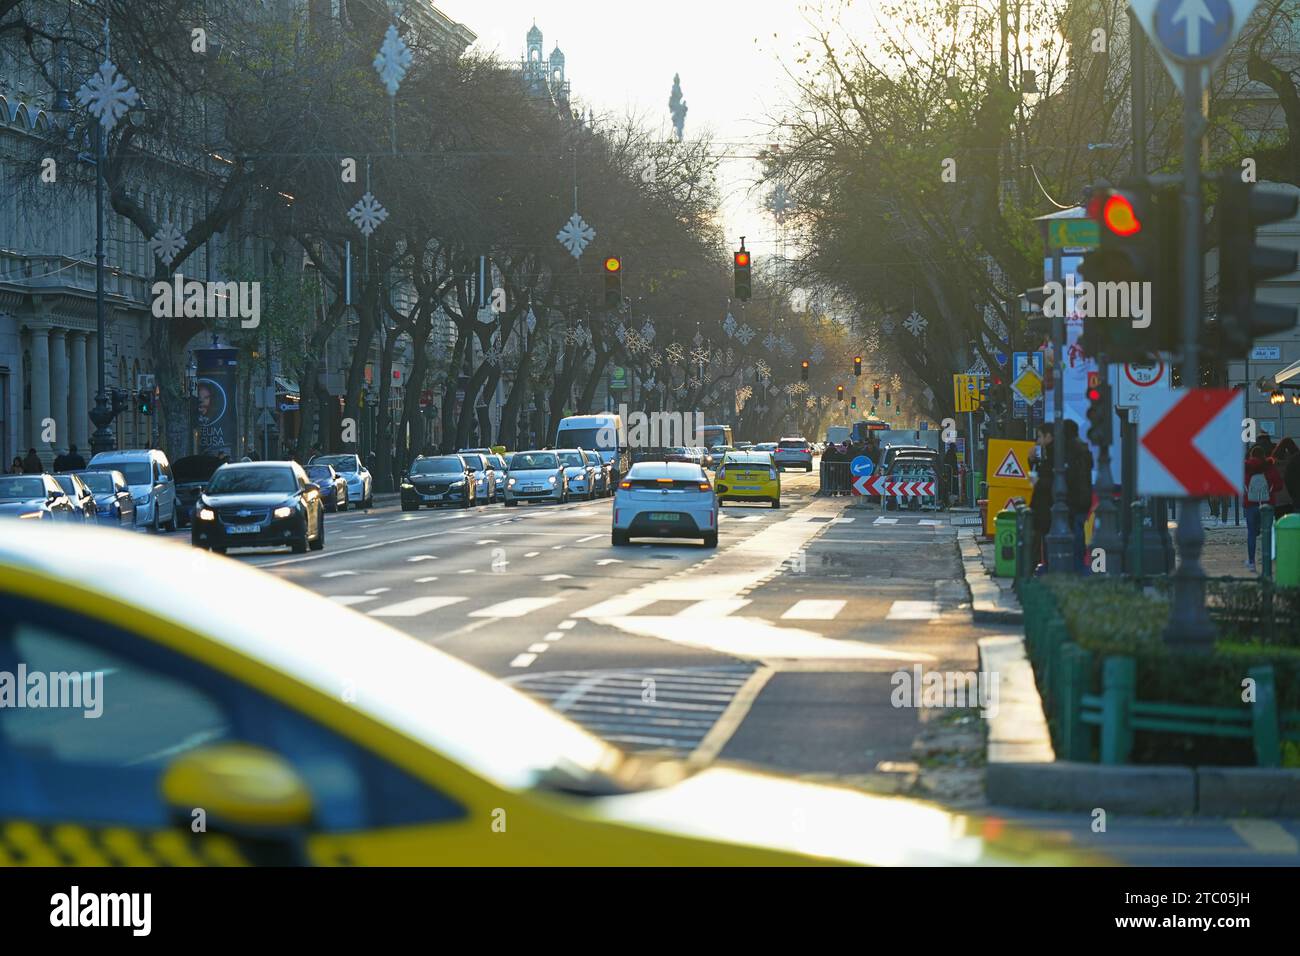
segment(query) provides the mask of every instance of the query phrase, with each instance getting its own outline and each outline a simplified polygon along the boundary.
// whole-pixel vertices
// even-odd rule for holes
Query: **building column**
[[[70,366],[69,370],[70,384],[69,394],[70,416],[69,442],[76,445],[79,453],[88,460],[89,438],[89,421],[88,414],[90,406],[88,399],[86,336],[84,332],[74,331],[69,333]]]
[[[85,369],[88,397],[88,406],[93,407],[94,399],[98,392],[99,383],[98,378],[98,343],[97,332],[87,332],[85,338]]]
[[[49,449],[47,444],[42,443],[42,434],[44,430],[44,420],[50,417],[50,367],[49,328],[31,328],[31,404],[29,426],[30,447],[35,447],[44,460]]]
[[[69,390],[69,372],[66,330],[53,327],[50,331],[49,343],[51,415],[55,423],[54,443],[52,449],[56,454],[66,450],[70,439]]]

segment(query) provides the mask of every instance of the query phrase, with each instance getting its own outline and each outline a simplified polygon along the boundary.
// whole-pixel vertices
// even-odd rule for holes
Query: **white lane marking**
[[[620,596],[599,603],[574,613],[573,618],[580,618],[621,617],[634,614],[639,610],[656,602],[658,598],[651,596],[638,597],[628,596]]]
[[[595,562],[597,566],[605,566],[617,563],[623,563],[621,559],[606,558],[608,559],[602,559]]]
[[[937,520],[927,519],[922,519],[918,521],[918,525],[922,526],[941,527],[946,523]]]
[[[533,644],[528,647],[528,652],[536,654],[540,654],[546,652],[550,645],[546,643],[539,642]]]
[[[726,513],[722,513],[720,517],[734,523],[738,523],[751,522],[763,520],[765,516],[759,515],[749,515],[742,517]]]
[[[873,525],[894,525],[898,523],[898,518],[877,517],[873,522]]]
[[[598,539],[604,537],[600,533],[595,535],[591,535],[584,537],[578,539],[576,543],[584,543],[589,541]]]
[[[509,600],[472,612],[467,616],[474,617],[505,618],[517,618],[530,614],[560,602],[562,598],[552,597],[541,598],[518,598]]]
[[[1256,819],[1233,820],[1230,825],[1234,832],[1255,851],[1278,854],[1300,854],[1300,842],[1278,823],[1272,820]]]
[[[370,595],[379,595],[387,592],[391,590],[390,588],[386,587],[381,587],[365,591],[365,594]]]
[[[444,607],[467,600],[465,597],[451,596],[427,596],[407,600],[375,609],[369,612],[370,616],[383,617],[414,617]]]
[[[476,541],[476,545],[483,545],[495,543],[499,543],[499,539],[493,539],[489,538],[487,539],[480,539]]]
[[[358,572],[349,570],[344,570],[340,571],[337,571],[325,573],[320,576],[323,578],[332,578],[344,576],[355,576]]]
[[[438,580],[438,577],[434,576],[424,577],[416,579],[414,583],[420,584],[424,584],[433,582]]]
[[[724,617],[752,603],[750,599],[731,598],[723,599],[708,599],[696,602],[678,613],[677,617],[694,618],[711,618]]]
[[[566,620],[561,622],[557,627],[562,630],[567,630],[571,629],[576,625],[576,621],[572,620]]]
[[[552,582],[567,579],[572,579],[571,575],[560,573],[553,574],[542,576],[540,580],[547,582]]]
[[[414,563],[439,559],[436,555],[421,554],[423,555],[417,555],[407,558],[407,563]]]
[[[930,621],[940,619],[940,613],[936,601],[929,600],[927,601],[894,601],[891,605],[890,609],[886,616],[886,620],[925,620]]]
[[[554,631],[546,634],[544,640],[548,642],[553,642],[561,639],[565,636],[562,631]]]
[[[352,522],[356,524],[372,523],[377,522],[383,519],[379,518],[366,518],[362,519],[358,519]]]
[[[790,620],[833,620],[847,603],[843,600],[823,600],[805,599],[798,601],[782,614],[780,618]]]
[[[834,519],[829,523],[834,524],[843,524],[852,523],[857,519],[854,517],[839,517]]]
[[[469,568],[471,569],[463,569],[457,572],[459,574],[469,574],[476,573],[476,569]]]
[[[358,595],[334,595],[329,597],[330,600],[342,606],[350,606],[375,600],[374,596]]]
[[[561,545],[557,545],[552,547],[552,550],[559,550],[563,548],[565,546]]]
[[[362,540],[366,537],[363,535],[344,535],[339,537],[342,540]]]
[[[510,666],[517,668],[525,668],[531,665],[537,658],[538,654],[525,653],[521,653],[511,661]]]
[[[538,556],[541,552],[533,551],[525,554],[524,557],[526,558],[530,558]]]
[[[830,639],[810,630],[791,626],[780,626],[756,617],[730,616],[713,619],[708,627],[685,628],[677,616],[619,616],[602,618],[600,623],[629,633],[658,639],[689,647],[702,648],[743,659],[758,660],[869,660],[931,662],[937,659],[933,655],[918,651],[907,651],[859,641]]]

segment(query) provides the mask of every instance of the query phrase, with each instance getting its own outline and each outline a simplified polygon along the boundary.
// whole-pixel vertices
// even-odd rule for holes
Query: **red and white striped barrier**
[[[879,476],[859,477],[853,481],[852,490],[855,495],[875,495],[905,497],[920,496],[934,496],[936,492],[935,482],[920,480],[892,480]]]

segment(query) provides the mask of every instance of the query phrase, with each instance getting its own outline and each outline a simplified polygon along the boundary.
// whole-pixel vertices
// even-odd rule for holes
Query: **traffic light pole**
[[[1092,540],[1093,550],[1101,549],[1103,559],[1100,573],[1112,576],[1121,575],[1123,568],[1123,539],[1119,532],[1118,521],[1114,499],[1114,484],[1111,466],[1111,439],[1100,443],[1098,457],[1096,491],[1098,498],[1096,531]],[[1104,384],[1109,381],[1108,362],[1104,354],[1098,358],[1099,379]],[[1107,386],[1108,402],[1105,412],[1109,429],[1113,429],[1113,398]]]
[[[1202,261],[1201,242],[1202,220],[1200,158],[1204,123],[1201,111],[1202,89],[1202,66],[1193,62],[1184,69],[1183,231],[1182,270],[1183,292],[1183,340],[1182,381],[1187,388],[1198,388],[1200,383],[1199,352],[1202,292]],[[1206,651],[1213,645],[1214,628],[1205,606],[1206,575],[1200,561],[1205,539],[1201,518],[1199,499],[1184,499],[1181,503],[1176,537],[1178,565],[1172,576],[1172,596],[1170,617],[1164,633],[1165,642],[1173,649],[1181,651]]]
[[[1068,573],[1075,570],[1075,545],[1073,533],[1069,523],[1067,469],[1064,427],[1064,379],[1066,326],[1065,309],[1059,309],[1053,319],[1052,333],[1055,353],[1055,367],[1053,375],[1053,390],[1055,418],[1053,437],[1053,503],[1051,509],[1051,526],[1045,540],[1048,573]],[[1053,281],[1060,283],[1062,279],[1062,253],[1059,248],[1053,250],[1052,261]]]

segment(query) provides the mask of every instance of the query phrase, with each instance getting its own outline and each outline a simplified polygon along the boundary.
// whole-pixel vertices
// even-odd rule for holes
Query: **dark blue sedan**
[[[93,493],[99,523],[134,528],[136,517],[136,507],[124,475],[119,471],[80,471],[74,472]]]

